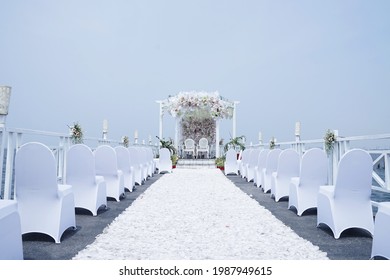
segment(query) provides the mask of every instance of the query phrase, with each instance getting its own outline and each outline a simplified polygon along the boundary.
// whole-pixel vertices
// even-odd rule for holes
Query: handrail
[[[34,138],[50,147],[54,154],[57,162],[57,174],[59,182],[63,182],[63,177],[66,171],[66,153],[72,143],[70,135],[65,133],[17,128],[7,129],[3,127],[0,130],[1,141],[0,158],[0,172],[1,176],[0,187],[0,198],[7,199],[14,199],[14,184],[13,180],[14,176],[14,163],[16,151],[23,143],[23,138],[29,136]],[[84,143],[93,149],[100,145],[105,144],[113,146],[122,145],[121,141],[110,139],[104,139],[96,137],[83,137]],[[158,147],[158,146],[143,144],[137,144],[135,143],[130,145],[151,147],[156,156]],[[53,140],[48,141],[47,138],[48,137]]]

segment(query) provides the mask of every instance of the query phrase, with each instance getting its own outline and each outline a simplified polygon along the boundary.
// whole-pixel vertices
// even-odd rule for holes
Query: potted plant
[[[219,157],[215,159],[215,161],[216,167],[220,169],[220,170],[224,170],[224,164],[226,159],[225,156],[221,156],[223,157]]]
[[[178,158],[177,154],[172,154],[171,157],[172,164],[172,168],[176,168],[177,162],[178,162]]]
[[[166,148],[170,151],[172,155],[177,154],[177,152],[173,144],[173,143],[172,139],[167,140],[161,139],[157,136],[156,137],[160,142],[161,149],[162,148]]]
[[[230,139],[230,141],[226,143],[224,147],[224,151],[225,153],[231,148],[236,149],[234,150],[238,151],[242,150],[241,151],[245,150],[245,146],[244,142],[245,140],[245,136],[244,135],[236,137]],[[239,153],[237,153],[237,160],[239,156]]]

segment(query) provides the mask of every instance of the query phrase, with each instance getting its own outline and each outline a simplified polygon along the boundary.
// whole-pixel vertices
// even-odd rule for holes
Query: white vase
[[[7,115],[8,113],[8,109],[10,101],[11,89],[11,87],[7,86],[0,86],[0,115]]]

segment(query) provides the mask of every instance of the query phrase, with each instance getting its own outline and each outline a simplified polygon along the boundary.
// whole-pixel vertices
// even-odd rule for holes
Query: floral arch
[[[179,144],[187,138],[193,138],[197,143],[201,137],[206,137],[211,145],[215,141],[215,153],[218,157],[220,153],[219,148],[219,122],[223,119],[233,119],[233,137],[235,137],[236,131],[236,105],[240,102],[234,101],[230,101],[224,97],[220,96],[218,92],[200,92],[192,91],[190,92],[181,92],[174,96],[170,96],[166,99],[161,101],[157,101],[160,105],[160,126],[159,137],[163,139],[163,117],[166,112],[176,119],[175,132],[175,147],[178,148]]]

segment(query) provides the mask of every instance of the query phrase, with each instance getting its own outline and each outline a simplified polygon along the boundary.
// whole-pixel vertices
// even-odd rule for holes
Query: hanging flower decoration
[[[74,123],[73,126],[68,126],[70,130],[70,134],[72,143],[74,144],[78,144],[83,143],[83,132],[80,124],[76,123]]]
[[[162,106],[163,110],[168,112],[174,117],[180,117],[185,113],[195,111],[201,109],[207,110],[210,114],[213,119],[228,118],[232,118],[233,114],[234,107],[234,103],[231,102],[221,97],[218,92],[208,93],[210,92],[181,92],[175,96],[171,96],[167,99],[162,102]]]
[[[336,136],[334,132],[332,130],[328,129],[326,132],[324,137],[324,141],[325,149],[328,154],[333,150],[334,144],[336,141]]]

